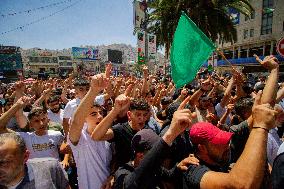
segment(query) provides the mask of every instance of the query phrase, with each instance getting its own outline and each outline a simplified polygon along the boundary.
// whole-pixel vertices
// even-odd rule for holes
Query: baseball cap
[[[133,150],[136,152],[143,152],[151,149],[152,147],[160,138],[153,130],[149,129],[142,129],[136,133],[132,139],[131,145]]]
[[[227,132],[222,130],[210,123],[206,122],[198,122],[191,127],[190,132],[190,139],[194,145],[199,144],[200,144],[206,141],[207,141],[213,144],[228,144],[233,134],[234,133]]]

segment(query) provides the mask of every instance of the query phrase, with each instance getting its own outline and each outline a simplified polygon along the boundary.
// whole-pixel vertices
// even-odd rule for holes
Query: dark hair
[[[31,111],[30,111],[28,115],[28,119],[30,120],[35,116],[39,116],[39,115],[47,113],[46,110],[41,107],[33,107]]]
[[[135,100],[131,100],[130,106],[129,110],[131,111],[132,110],[144,110],[148,111],[150,110],[150,106],[149,105],[145,99],[133,99]]]
[[[173,99],[172,101],[172,97],[166,96],[167,97],[163,97],[161,100],[161,105],[167,105],[171,103],[172,103]]]
[[[253,99],[251,98],[243,98],[239,99],[236,103],[234,109],[235,107],[236,114],[240,116],[242,119],[246,119],[245,117],[245,113],[249,111],[251,111],[253,104]]]
[[[89,81],[85,79],[81,78],[76,78],[74,81],[74,86],[89,86]]]
[[[27,149],[26,146],[25,141],[20,136],[13,132],[9,133],[6,133],[0,134],[0,146],[4,144],[7,139],[13,139],[17,144],[17,146],[22,155],[26,150]]]
[[[180,103],[178,102],[173,102],[175,103],[171,103],[165,110],[166,115],[167,119],[171,121],[173,117],[175,111],[177,111],[177,110],[180,105]],[[190,109],[191,108],[190,105],[187,104],[185,107],[186,109]]]
[[[53,96],[50,96],[48,100],[47,101],[48,104],[53,103],[51,102],[59,101],[60,97],[57,95]]]

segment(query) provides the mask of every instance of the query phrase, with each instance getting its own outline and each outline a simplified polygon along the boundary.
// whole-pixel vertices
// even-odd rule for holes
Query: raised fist
[[[126,95],[122,94],[120,95],[115,99],[114,110],[115,111],[118,113],[124,110],[129,108],[130,102],[129,96],[128,98]]]
[[[105,76],[104,74],[97,74],[99,75],[92,76],[91,79],[91,85],[90,85],[92,90],[101,91],[107,87],[107,84],[108,80]]]

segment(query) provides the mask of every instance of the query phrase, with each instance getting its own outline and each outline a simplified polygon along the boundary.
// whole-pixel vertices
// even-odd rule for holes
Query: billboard
[[[0,54],[13,54],[19,52],[19,47],[13,46],[0,46]]]
[[[99,50],[94,48],[84,48],[76,47],[72,47],[72,54],[74,59],[80,59],[91,60],[95,60],[99,59]]]
[[[144,29],[146,27],[145,22],[146,24],[145,19],[145,10],[147,7],[147,6],[144,2],[134,1],[133,4],[133,11],[134,13],[133,18],[134,30],[140,29]]]
[[[17,53],[18,54],[0,54],[0,71],[12,71],[20,69],[22,69],[22,65],[21,54]]]
[[[21,70],[23,66],[22,63],[21,55],[19,49],[19,47],[11,46],[0,46],[0,71],[12,71]]]
[[[149,61],[155,61],[156,59],[156,50],[157,52],[156,45],[156,35],[148,34],[148,55]]]
[[[114,50],[108,49],[108,61],[111,61],[113,63],[122,64],[122,51],[116,50]]]

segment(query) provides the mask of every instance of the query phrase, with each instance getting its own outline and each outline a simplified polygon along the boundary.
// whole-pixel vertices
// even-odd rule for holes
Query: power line
[[[73,6],[81,1],[82,1],[84,0],[79,0],[70,5],[61,9],[58,11],[52,13],[47,16],[42,17],[29,23],[25,24],[21,26],[19,26],[15,28],[1,33],[1,35],[2,35],[12,32],[16,30],[22,30],[26,27],[34,24],[44,20],[57,14],[64,11],[65,10]]]
[[[13,16],[25,13],[29,13],[40,10],[47,8],[56,6],[62,4],[73,1],[71,0],[64,0],[66,1],[56,2],[58,3],[53,3],[48,5],[35,8],[22,11],[16,12],[5,14],[1,14],[1,17],[4,18],[6,17]]]

